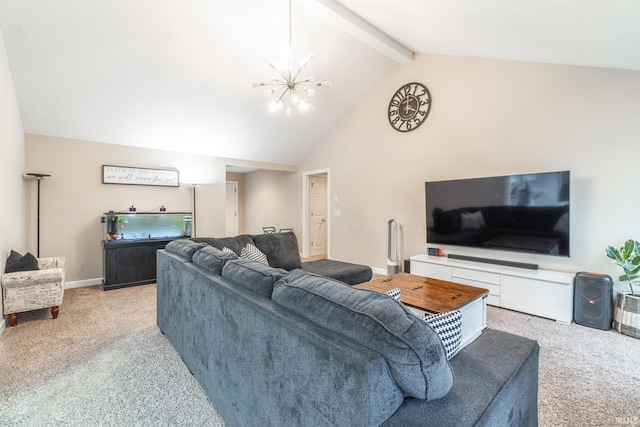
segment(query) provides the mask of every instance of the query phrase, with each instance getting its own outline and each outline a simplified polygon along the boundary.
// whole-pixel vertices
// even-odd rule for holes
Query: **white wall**
[[[25,233],[25,182],[23,178],[24,172],[24,133],[21,118],[7,56],[3,36],[0,30],[0,145],[2,149],[2,155],[0,155],[0,194],[2,194],[2,204],[0,210],[0,272],[4,272],[6,257],[11,248],[25,254],[26,250]],[[0,303],[0,333],[4,327],[4,314]]]
[[[259,234],[263,232],[262,227],[273,226],[278,230],[282,228],[293,228],[298,238],[300,245],[301,241],[301,206],[300,202],[301,194],[301,185],[297,173],[269,170],[261,170],[245,174],[244,183],[244,233]]]
[[[101,215],[109,210],[122,211],[134,204],[138,212],[157,210],[162,205],[172,212],[193,211],[193,184],[200,184],[196,188],[196,237],[221,236],[225,235],[225,186],[227,165],[262,168],[278,168],[278,165],[236,161],[217,157],[196,155],[39,135],[26,134],[26,166],[29,171],[51,174],[41,182],[41,224],[40,247],[41,256],[66,256],[66,280],[76,286],[100,284],[103,276],[103,261],[102,248],[103,226],[100,222]],[[168,187],[102,184],[102,168],[104,164],[121,166],[178,169],[180,176],[180,187]],[[36,182],[29,182],[27,186],[27,246],[33,253],[36,249]],[[286,170],[291,170],[291,166],[282,166]]]
[[[197,231],[199,235],[224,229],[224,200],[225,160],[218,158],[183,154],[160,150],[154,150],[28,134],[26,138],[26,162],[28,170],[51,174],[41,182],[41,225],[40,248],[41,256],[66,256],[66,282],[85,281],[89,284],[99,284],[103,276],[102,249],[103,225],[100,221],[101,214],[110,210],[121,211],[134,204],[138,211],[158,211],[162,204],[171,212],[192,211],[192,183],[204,184],[198,188],[197,217]],[[103,164],[124,166],[179,169],[181,187],[168,187],[102,184],[102,168]],[[28,187],[29,200],[27,204],[28,217],[34,220],[27,225],[27,237],[30,249],[35,252],[36,242],[35,217],[35,184]]]
[[[636,225],[640,202],[636,196],[637,160],[640,156],[640,72],[434,55],[418,55],[412,64],[396,67],[298,168],[300,172],[330,167],[332,195],[330,213],[340,209],[342,216],[332,218],[332,258],[361,262],[384,270],[386,257],[386,221],[394,217],[403,227],[403,258],[426,251],[424,181],[560,170],[570,170],[572,174],[572,254],[571,259],[444,247],[447,252],[540,263],[540,267],[568,271],[588,270],[609,273],[616,279],[619,273],[603,254],[607,244],[617,245],[629,238],[640,239],[640,230]],[[426,123],[413,132],[403,134],[391,129],[386,116],[390,97],[403,83],[419,81],[429,87],[433,106]]]

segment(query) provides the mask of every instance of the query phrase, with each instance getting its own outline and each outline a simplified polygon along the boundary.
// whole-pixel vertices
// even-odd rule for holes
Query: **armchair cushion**
[[[38,261],[36,257],[29,252],[23,255],[15,251],[11,250],[10,254],[6,262],[5,273],[11,273],[15,272],[24,271],[39,270]]]

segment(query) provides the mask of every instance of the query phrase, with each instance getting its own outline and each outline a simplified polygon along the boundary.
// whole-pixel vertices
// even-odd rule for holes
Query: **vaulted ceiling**
[[[294,111],[292,119],[269,111],[262,89],[252,88],[251,81],[267,81],[273,74],[263,58],[280,59],[289,43],[289,0],[240,0],[234,1],[190,0],[1,0],[0,22],[25,130],[30,133],[267,162],[296,164],[339,123],[395,65],[410,63],[413,52],[504,59],[585,66],[640,70],[640,0],[446,0],[292,0],[292,57],[296,60],[313,51],[315,56],[306,71],[318,80],[331,80],[332,88],[319,88],[311,100],[316,110],[307,114]]]

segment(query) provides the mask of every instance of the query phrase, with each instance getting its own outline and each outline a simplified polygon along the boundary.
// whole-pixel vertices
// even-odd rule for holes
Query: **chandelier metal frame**
[[[296,105],[303,111],[311,111],[315,110],[308,98],[315,94],[313,87],[331,87],[331,81],[315,82],[314,76],[310,76],[301,78],[300,75],[308,65],[314,54],[308,54],[300,63],[294,72],[291,66],[292,40],[291,7],[291,0],[289,0],[289,51],[287,56],[286,63],[278,67],[266,57],[265,61],[277,74],[277,76],[272,76],[269,82],[253,82],[252,87],[266,87],[264,93],[267,98],[276,95],[276,99],[271,105],[272,110],[276,111],[283,110],[286,103],[285,114],[287,118],[291,118],[293,111],[293,106]]]

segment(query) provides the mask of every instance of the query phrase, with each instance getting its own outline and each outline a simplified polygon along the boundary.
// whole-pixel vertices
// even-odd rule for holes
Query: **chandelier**
[[[291,65],[292,38],[291,23],[291,0],[289,0],[289,47],[286,60],[277,66],[267,58],[264,59],[268,66],[278,74],[275,76],[271,76],[269,82],[253,82],[252,87],[266,87],[264,93],[266,97],[274,97],[275,100],[271,103],[271,107],[272,111],[279,111],[285,109],[285,114],[287,118],[291,118],[293,111],[293,107],[296,106],[302,111],[313,111],[314,107],[309,100],[315,93],[314,87],[330,87],[332,83],[328,81],[316,82],[313,76],[301,77],[301,74],[308,65],[314,54],[307,55],[300,63],[295,72]]]

